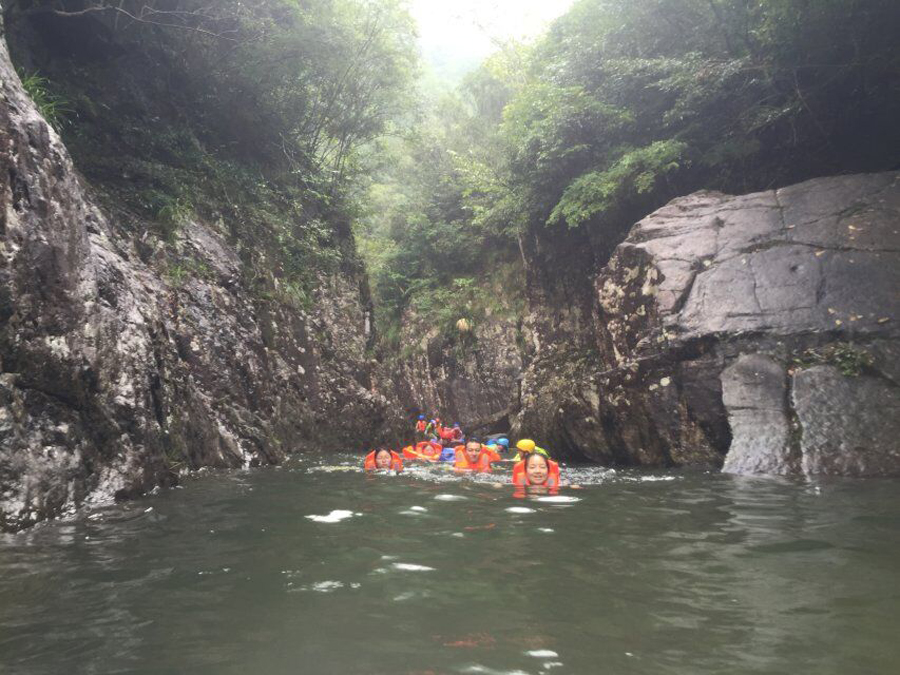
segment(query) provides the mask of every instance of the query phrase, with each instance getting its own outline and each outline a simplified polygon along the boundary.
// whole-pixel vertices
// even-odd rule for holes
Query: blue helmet
[[[424,420],[425,418],[425,416],[423,415],[419,415],[418,418],[420,420]]]
[[[507,450],[509,447],[509,440],[505,438],[500,438],[496,440],[496,444],[504,446]]]

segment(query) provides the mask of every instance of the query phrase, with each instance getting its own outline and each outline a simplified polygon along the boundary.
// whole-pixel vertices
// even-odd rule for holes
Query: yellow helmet
[[[533,452],[535,448],[535,444],[533,440],[529,439],[522,439],[517,442],[516,446],[520,451],[528,453]]]

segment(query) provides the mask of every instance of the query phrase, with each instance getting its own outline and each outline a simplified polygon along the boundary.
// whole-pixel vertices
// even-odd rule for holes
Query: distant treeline
[[[900,3],[895,0],[580,0],[534,45],[511,44],[491,58],[453,94],[436,103],[427,119],[402,143],[389,144],[392,159],[371,190],[375,206],[359,231],[373,270],[388,337],[395,334],[400,315],[411,307],[441,318],[441,308],[450,308],[441,325],[451,327],[452,316],[477,316],[495,300],[492,294],[473,291],[482,281],[518,264],[517,237],[533,228],[589,228],[612,245],[621,240],[631,223],[671,198],[703,187],[739,193],[831,173],[888,169],[900,163]]]

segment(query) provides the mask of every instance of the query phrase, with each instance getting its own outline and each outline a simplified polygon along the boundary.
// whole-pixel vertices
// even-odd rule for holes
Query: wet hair
[[[383,452],[387,452],[389,456],[393,461],[393,456],[388,448],[387,448],[383,446],[376,449],[374,457],[377,463],[378,456]]]

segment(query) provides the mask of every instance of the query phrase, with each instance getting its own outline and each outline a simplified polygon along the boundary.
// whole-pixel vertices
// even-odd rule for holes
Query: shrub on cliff
[[[307,294],[321,271],[333,271],[339,263],[353,264],[355,254],[347,243],[352,204],[344,195],[356,168],[356,148],[383,133],[408,104],[406,94],[416,61],[412,22],[397,0],[223,0],[214,3],[192,0],[13,0],[4,4],[13,57],[44,74],[54,86],[51,101],[67,101],[69,124],[61,131],[79,169],[109,196],[110,206],[123,207],[170,240],[182,222],[198,215],[226,226],[254,271],[252,282],[266,292],[286,286]],[[268,274],[282,279],[280,284],[268,283]]]

